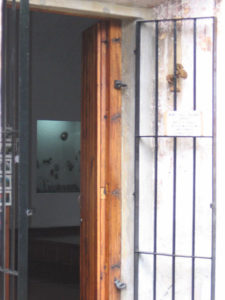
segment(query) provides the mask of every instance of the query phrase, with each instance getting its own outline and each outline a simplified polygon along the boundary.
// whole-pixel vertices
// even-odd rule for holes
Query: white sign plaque
[[[164,118],[165,131],[165,135],[170,136],[202,136],[203,134],[203,124],[202,113],[199,111],[170,111],[165,113]]]

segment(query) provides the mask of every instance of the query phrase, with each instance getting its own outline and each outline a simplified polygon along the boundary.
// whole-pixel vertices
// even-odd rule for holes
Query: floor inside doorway
[[[73,227],[69,228],[29,229],[29,284],[29,300],[79,300],[79,254],[80,250],[79,241],[80,240],[79,227]]]
[[[36,279],[31,279],[29,283],[30,290],[29,291],[29,300],[52,300],[50,299],[59,300],[79,300],[79,285],[53,282],[49,281],[43,281]]]

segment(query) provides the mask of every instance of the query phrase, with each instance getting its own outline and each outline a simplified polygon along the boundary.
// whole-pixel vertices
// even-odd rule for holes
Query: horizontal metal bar
[[[151,255],[165,256],[170,257],[187,258],[205,259],[211,260],[212,258],[213,257],[198,256],[194,256],[182,255],[176,254],[160,253],[155,252],[141,251],[135,251],[136,254]]]
[[[214,20],[215,18],[214,16],[210,16],[208,17],[203,17],[185,18],[169,19],[152,20],[142,20],[136,22],[138,23],[147,23],[164,22],[179,21],[200,20]]]
[[[135,136],[135,138],[175,138],[173,137],[180,138],[211,138],[212,140],[213,136],[168,136],[164,135],[166,136],[161,135],[157,136],[153,135],[145,135],[141,136]]]
[[[0,267],[0,272],[1,272],[5,274],[13,275],[14,276],[18,276],[18,271],[8,269]]]

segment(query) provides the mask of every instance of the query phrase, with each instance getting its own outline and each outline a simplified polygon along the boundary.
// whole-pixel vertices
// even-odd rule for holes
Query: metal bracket
[[[33,216],[34,212],[34,209],[32,208],[28,208],[27,210],[26,208],[26,213],[27,217],[29,217]]]
[[[113,37],[112,42],[116,43],[120,43],[121,42],[121,38],[120,37],[118,38],[114,38]]]
[[[126,283],[121,282],[120,280],[115,278],[114,283],[116,287],[118,290],[122,290],[126,288],[127,287]]]
[[[127,87],[127,84],[124,83],[120,80],[115,80],[114,83],[114,88],[120,90],[122,88]]]

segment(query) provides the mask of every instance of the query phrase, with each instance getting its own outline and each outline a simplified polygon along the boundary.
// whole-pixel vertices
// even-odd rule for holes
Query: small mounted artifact
[[[73,170],[74,166],[72,162],[70,161],[68,161],[66,162],[68,170],[71,171]]]
[[[45,159],[41,162],[43,162],[43,164],[48,165],[50,165],[52,161],[52,158],[51,157],[47,159]]]
[[[67,140],[68,137],[68,133],[66,132],[62,132],[60,136],[63,141]]]
[[[176,92],[180,92],[181,90],[180,83],[180,79],[186,79],[188,76],[187,72],[184,69],[183,65],[181,64],[176,64],[176,76],[173,75],[175,74],[168,74],[166,78],[170,86],[170,91],[173,92],[174,92],[175,88],[175,77],[176,79]]]

